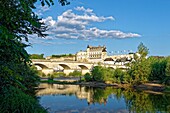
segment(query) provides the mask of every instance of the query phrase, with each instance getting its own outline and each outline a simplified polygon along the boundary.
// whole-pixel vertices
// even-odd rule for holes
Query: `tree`
[[[167,57],[167,61],[166,70],[166,76],[170,77],[170,57]]]
[[[47,27],[46,28],[45,24],[40,21],[41,20],[33,11],[36,7],[35,8],[35,3],[39,0],[0,0],[0,74],[1,80],[0,78],[0,83],[1,83],[5,82],[3,80],[14,79],[12,80],[17,82],[14,75],[18,73],[16,69],[15,68],[20,65],[29,66],[27,65],[30,61],[29,56],[26,50],[25,51],[25,47],[30,46],[22,42],[24,41],[28,42],[28,35],[37,34],[35,35],[42,37],[44,37],[48,34],[44,34],[44,30],[45,32]],[[46,4],[50,6],[50,5],[54,5],[53,0],[40,0],[40,1],[43,7]],[[59,0],[59,3],[61,3],[61,5],[66,5],[70,3],[66,0]],[[18,69],[22,70],[21,66]],[[5,85],[7,84],[2,84]],[[2,86],[0,89],[1,90]]]
[[[103,81],[104,80],[102,70],[102,66],[95,66],[92,70],[91,74],[92,72],[92,76],[93,80],[98,81]]]
[[[135,83],[144,82],[148,81],[149,76],[151,71],[150,62],[151,61],[146,59],[147,54],[148,56],[149,50],[143,43],[140,43],[138,47],[138,51],[135,55],[134,53],[134,57],[135,61],[130,64],[130,67],[127,73],[129,74],[132,79],[133,82]]]
[[[146,58],[147,54],[148,56],[149,50],[143,43],[140,43],[138,47],[138,52],[140,55],[141,59]]]
[[[28,45],[24,41],[28,42],[28,35],[37,34],[35,35],[42,37],[44,37],[48,34],[44,34],[44,31],[46,31],[47,27],[45,24],[40,21],[41,20],[32,10],[36,8],[34,4],[38,1],[40,1],[43,7],[46,4],[50,6],[50,5],[54,5],[53,0],[0,0],[0,95],[1,93],[0,99],[2,102],[6,102],[6,99],[3,97],[8,97],[9,93],[13,99],[14,98],[18,101],[17,95],[22,95],[23,97],[24,98],[19,100],[23,100],[25,105],[29,104],[30,105],[28,109],[24,106],[22,102],[18,102],[19,109],[14,106],[12,106],[18,110],[13,111],[11,104],[11,98],[7,100],[10,100],[5,105],[7,109],[0,110],[3,112],[10,112],[8,108],[9,107],[9,105],[12,110],[12,112],[24,112],[22,111],[29,112],[39,112],[35,110],[37,108],[32,109],[30,108],[36,107],[37,101],[32,96],[32,90],[34,91],[37,84],[39,80],[39,78],[35,70],[30,67],[30,62],[29,55],[25,49]],[[59,3],[61,3],[61,5],[66,5],[70,3],[65,0],[59,0]],[[13,96],[16,92],[20,93],[15,96],[13,97]],[[41,109],[38,104],[38,107],[37,105],[38,110]],[[19,106],[23,106],[23,110],[21,107]],[[12,88],[10,87],[14,87],[14,89]],[[31,100],[31,104],[29,103]],[[28,111],[24,110],[27,109]]]

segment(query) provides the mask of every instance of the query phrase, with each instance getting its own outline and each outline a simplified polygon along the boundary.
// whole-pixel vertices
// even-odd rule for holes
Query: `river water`
[[[41,88],[37,91],[37,95],[39,98],[40,104],[44,107],[51,113],[134,113],[132,112],[139,113],[170,113],[170,95],[168,94],[151,94],[143,92],[139,92],[135,91],[132,89],[119,89],[111,87],[101,88],[85,87],[77,85],[66,85],[52,84],[48,84],[42,83],[44,84],[40,84],[39,88]]]

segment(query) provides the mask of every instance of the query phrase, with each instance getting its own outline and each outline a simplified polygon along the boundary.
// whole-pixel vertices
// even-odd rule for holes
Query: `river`
[[[87,87],[76,85],[68,85],[52,84],[48,84],[44,83],[40,85],[36,95],[39,97],[39,101],[42,106],[46,108],[49,112],[50,113],[134,113],[132,112],[141,113],[147,113],[145,112],[152,113],[170,113],[170,94],[151,94],[140,91],[135,91],[132,89],[119,89],[111,87],[101,88]]]

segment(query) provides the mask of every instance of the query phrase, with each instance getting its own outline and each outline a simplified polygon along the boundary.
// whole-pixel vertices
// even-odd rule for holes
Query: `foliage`
[[[29,56],[26,50],[24,49],[28,46],[28,36],[34,34],[38,36],[43,37],[47,35],[48,34],[44,34],[44,32],[47,28],[41,20],[33,11],[36,7],[35,8],[35,4],[38,0],[0,0],[0,92],[6,99],[2,100],[1,98],[1,102],[5,107],[1,110],[6,110],[3,112],[8,112],[8,108],[12,112],[44,112],[35,108],[38,106],[38,102],[37,104],[34,99],[32,99],[29,95],[35,96],[34,95],[34,87],[38,85],[39,78],[36,71],[30,67],[30,61]],[[41,1],[43,7],[45,4],[51,5],[49,4],[53,4],[53,0],[40,0]],[[58,1],[62,4],[60,5],[64,5],[68,4],[67,0],[60,0]],[[18,102],[18,106],[15,107],[14,102]],[[23,101],[24,105],[23,106],[21,101]],[[16,88],[11,88],[11,86],[13,86]],[[22,97],[20,102],[20,97]],[[12,102],[13,98],[15,100]],[[5,101],[7,102],[5,105]],[[16,96],[19,95],[18,97]],[[9,108],[12,107],[14,108]]]
[[[3,91],[0,96],[0,101],[1,99],[0,106],[0,112],[3,113],[9,113],[7,112],[12,113],[46,113],[46,110],[41,106],[39,104],[37,100],[31,96],[26,94],[19,89],[13,86],[9,86],[8,88],[4,88]]]
[[[35,68],[29,66],[24,64],[24,63],[19,64],[21,63],[16,64],[8,63],[10,64],[0,65],[0,82],[1,80],[0,85],[1,86],[0,89],[1,92],[4,87],[9,87],[11,85],[21,89],[25,92],[30,94],[34,94],[34,86],[35,88],[38,84],[39,78],[37,74],[38,73],[35,69]]]
[[[146,55],[148,54],[148,50],[146,46],[142,45],[144,44],[142,42],[138,47],[138,52],[140,55],[140,57],[136,57],[134,63],[133,61],[130,65],[130,67],[127,72],[127,73],[132,79],[131,81],[134,83],[139,83],[144,82],[157,80],[158,81],[166,83],[170,78],[166,75],[168,75],[168,67],[169,63],[168,57],[150,57],[146,59]]]
[[[147,54],[148,56],[149,50],[143,43],[140,43],[138,47],[138,52],[140,55],[140,57],[141,59],[146,58]]]
[[[158,80],[162,81],[166,76],[166,70],[167,60],[164,58],[159,59],[161,58],[153,58],[154,61],[152,62],[151,67],[152,68],[150,78],[152,80]]]
[[[86,73],[84,76],[86,82],[92,81],[92,75],[89,74],[91,73]]]
[[[54,77],[66,76],[67,75],[63,72],[53,72]]]
[[[31,54],[30,57],[30,59],[44,59],[44,54],[39,54],[41,55],[37,54]]]
[[[104,82],[109,81],[116,83],[124,83],[122,82],[126,83],[130,81],[130,76],[127,75],[126,72],[122,71],[124,70],[118,69],[113,70],[115,69],[113,69],[100,66],[95,66],[92,71],[92,77],[94,81],[100,81]]]
[[[56,58],[65,57],[74,57],[76,55],[70,54],[63,54],[59,55],[52,55],[52,58]]]
[[[76,77],[81,77],[82,76],[82,72],[80,71],[74,70],[76,71],[74,71],[70,73],[69,72],[69,76]]]
[[[170,80],[169,73],[169,61],[170,63],[169,57],[166,58],[162,57],[164,58],[156,57],[149,57],[148,59],[144,59],[141,61],[137,61],[132,63],[128,71],[126,72],[129,74],[133,81],[133,83],[141,82],[154,81],[154,80],[158,81],[162,83],[165,83],[169,81]]]
[[[117,68],[117,70],[116,68],[113,75],[114,76],[112,77],[117,79],[117,81],[114,81],[120,83],[122,81],[123,81],[124,72],[120,69]]]
[[[108,99],[109,98],[113,98],[119,101],[123,99],[125,101],[126,105],[126,109],[131,113],[158,113],[156,112],[165,113],[169,113],[170,109],[169,107],[170,103],[170,101],[167,101],[170,99],[170,95],[168,94],[152,94],[144,92],[134,91],[133,89],[129,88],[124,89],[122,88],[116,88],[110,87],[102,88],[86,87],[86,93],[87,91],[90,95],[91,93],[91,98],[89,101],[89,103],[95,103],[106,104]]]
[[[66,74],[62,72],[54,72],[52,73],[47,75],[47,76],[49,80],[53,80],[55,78],[62,76],[66,76]]]
[[[128,71],[128,73],[133,80],[133,82],[137,82],[135,83],[143,81],[144,82],[148,81],[148,77],[149,77],[151,71],[150,66],[150,62],[149,64],[148,60],[144,60],[141,62],[135,62],[133,63]]]
[[[136,62],[132,62],[129,67],[128,70],[124,71],[118,68],[114,70],[112,69],[100,66],[98,66],[94,67],[91,73],[92,75],[92,79],[95,81],[100,81],[102,82],[111,81],[114,83],[135,83],[133,84],[144,83],[150,81],[155,81],[155,80],[160,82],[161,83],[170,83],[170,57],[161,58],[153,57],[148,57],[150,58],[134,61]]]
[[[38,76],[42,77],[46,77],[46,75],[40,70],[38,70]]]
[[[95,66],[92,70],[91,74],[92,73],[93,80],[98,81],[103,81],[104,78],[102,77],[104,77],[103,74],[102,70],[102,66]]]

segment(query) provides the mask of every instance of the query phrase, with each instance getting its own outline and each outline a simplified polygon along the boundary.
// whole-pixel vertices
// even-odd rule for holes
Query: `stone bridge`
[[[72,61],[60,61],[44,60],[36,59],[32,59],[32,64],[36,66],[38,70],[42,70],[42,72],[46,74],[54,72],[63,72],[67,74],[68,75],[69,73],[74,71],[77,70],[82,72],[82,74],[84,74],[91,71],[93,68],[93,67],[98,65],[97,63],[91,63]],[[119,68],[126,69],[127,67],[123,65],[119,65],[107,64],[102,63],[99,65],[103,66],[114,69]]]

